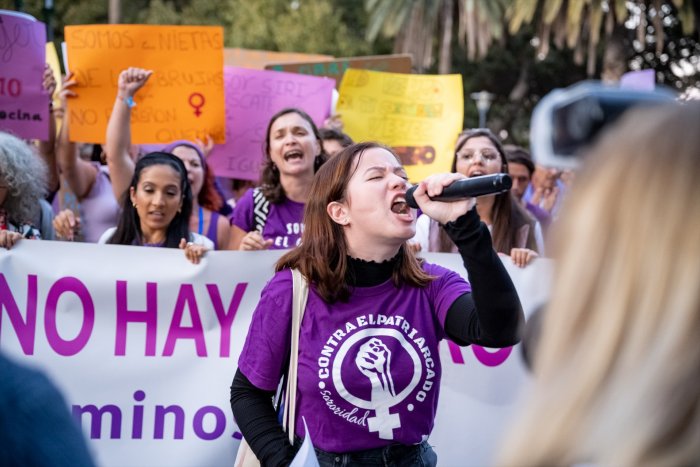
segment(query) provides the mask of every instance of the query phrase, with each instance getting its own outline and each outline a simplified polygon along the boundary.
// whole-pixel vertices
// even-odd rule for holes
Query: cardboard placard
[[[0,9],[0,130],[10,132],[22,138],[44,140],[48,139],[49,97],[43,88],[43,74],[46,57],[46,30],[44,24],[27,15]]]
[[[278,111],[288,107],[298,107],[309,115],[319,127],[330,114],[331,96],[336,83],[329,79],[288,73],[232,67],[226,66],[225,71],[226,109],[226,145],[216,145],[207,162],[218,176],[250,180],[258,180],[263,159],[263,146],[265,138],[265,131],[270,118]]]
[[[323,76],[335,79],[337,88],[339,89],[343,75],[348,68],[361,69],[395,73],[411,73],[412,61],[412,56],[409,54],[398,54],[394,55],[387,55],[341,58],[325,61],[316,62],[280,63],[280,62],[268,65],[265,68],[269,70],[280,71],[318,76]]]
[[[155,71],[146,85],[138,91],[134,99],[137,105],[132,109],[131,132],[133,144],[147,144],[166,143],[180,139],[206,139],[207,134],[212,136],[217,143],[224,143],[223,32],[222,27],[204,26],[93,25],[65,27],[65,34],[70,68],[78,82],[75,91],[79,97],[69,100],[70,124],[70,140],[104,144],[107,123],[117,94],[117,85],[120,72],[130,67],[139,67]]]
[[[341,84],[337,111],[342,117],[345,132],[356,141],[377,141],[392,147],[400,158],[411,180],[416,182],[434,173],[449,172],[454,152],[454,144],[463,124],[463,89],[461,75],[411,75],[348,69]]]
[[[270,51],[239,48],[224,48],[224,63],[228,66],[239,67],[262,70],[269,64],[291,63],[298,62],[311,62],[333,60],[332,56],[328,55]]]

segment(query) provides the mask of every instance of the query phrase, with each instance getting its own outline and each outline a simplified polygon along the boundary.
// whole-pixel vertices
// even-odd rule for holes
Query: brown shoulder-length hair
[[[314,178],[304,214],[304,229],[300,245],[283,256],[276,264],[276,272],[286,268],[298,268],[309,281],[315,284],[317,293],[327,302],[347,301],[352,293],[346,278],[348,267],[348,246],[343,227],[331,219],[327,211],[328,203],[348,201],[347,185],[355,172],[364,152],[373,148],[385,149],[396,156],[390,148],[373,142],[364,142],[347,147],[320,168]],[[398,260],[394,267],[392,278],[395,286],[406,284],[418,287],[424,287],[434,278],[423,270],[421,260],[404,244],[400,249]]]
[[[270,131],[272,126],[277,119],[285,115],[292,113],[296,113],[308,122],[317,141],[320,152],[315,158],[314,163],[314,172],[318,171],[320,166],[329,158],[324,151],[321,137],[318,129],[310,116],[305,112],[297,108],[285,108],[273,115],[270,119],[267,126],[265,134],[264,157],[265,158],[261,174],[261,182],[260,189],[268,201],[273,204],[278,203],[284,200],[286,195],[280,181],[280,175],[279,171],[272,161],[270,154]]]
[[[494,249],[500,253],[510,254],[512,248],[516,246],[519,229],[526,224],[530,225],[526,247],[537,252],[537,247],[534,234],[535,222],[524,208],[512,198],[512,193],[509,191],[495,195],[492,217],[493,223],[491,233]],[[457,154],[469,139],[482,136],[488,138],[497,150],[501,159],[501,173],[508,173],[508,166],[505,151],[502,144],[497,136],[487,128],[477,128],[464,131],[459,135],[451,168],[452,173],[456,172]],[[454,244],[442,228],[440,234],[440,251],[451,252]]]

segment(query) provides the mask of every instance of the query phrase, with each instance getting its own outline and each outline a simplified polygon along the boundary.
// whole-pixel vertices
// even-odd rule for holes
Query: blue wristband
[[[129,109],[130,109],[137,105],[136,104],[132,96],[130,96],[123,99],[126,105]]]

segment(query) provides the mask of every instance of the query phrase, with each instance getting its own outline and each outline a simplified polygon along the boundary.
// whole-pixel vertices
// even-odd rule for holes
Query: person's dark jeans
[[[433,467],[437,465],[437,456],[428,442],[425,441],[417,445],[405,445],[397,444],[380,448],[343,453],[336,453],[328,452],[315,448],[316,454],[320,467],[372,466],[395,467]],[[297,438],[295,445],[298,449],[301,444],[301,440]]]

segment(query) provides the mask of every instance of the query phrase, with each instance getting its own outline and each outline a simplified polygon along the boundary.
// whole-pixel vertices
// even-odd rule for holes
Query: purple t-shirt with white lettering
[[[349,302],[329,304],[322,300],[311,286],[300,336],[298,367],[298,387],[296,435],[304,436],[302,415],[305,419],[315,447],[332,452],[346,452],[380,447],[395,443],[416,444],[427,438],[433,428],[441,376],[438,342],[445,337],[444,327],[447,311],[459,296],[470,291],[470,285],[456,273],[440,266],[424,263],[424,271],[437,278],[423,288],[404,285],[397,289],[390,280],[378,286],[355,288]],[[275,391],[287,361],[290,342],[292,303],[292,282],[290,270],[277,272],[266,286],[253,316],[245,344],[239,359],[239,368],[254,385],[264,390]]]
[[[270,203],[266,222],[262,234],[264,239],[272,239],[273,243],[270,249],[286,249],[296,247],[300,242],[303,229],[303,215],[305,205],[285,198],[282,202],[274,204]],[[253,190],[249,189],[238,201],[235,208],[232,224],[247,232],[253,231],[255,227],[254,212]]]

